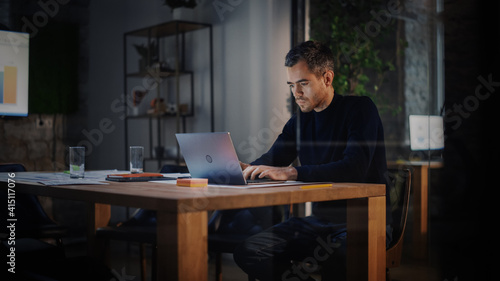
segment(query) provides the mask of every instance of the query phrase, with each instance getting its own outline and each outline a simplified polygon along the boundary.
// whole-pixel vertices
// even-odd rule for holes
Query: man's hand
[[[244,163],[240,161],[239,160],[240,166],[243,172],[248,166],[249,168],[250,164]]]
[[[288,166],[290,167],[277,167],[261,165],[254,166],[239,162],[243,170],[243,176],[250,179],[261,178],[267,177],[273,180],[297,180],[297,171],[294,167]]]

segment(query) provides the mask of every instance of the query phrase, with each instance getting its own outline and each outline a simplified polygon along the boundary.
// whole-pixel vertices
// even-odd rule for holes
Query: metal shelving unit
[[[136,30],[125,33],[123,38],[124,54],[124,100],[125,106],[128,110],[131,101],[135,103],[135,98],[130,90],[134,84],[133,80],[142,79],[142,84],[153,83],[160,83],[164,79],[173,79],[175,86],[173,97],[163,92],[160,86],[152,87],[145,92],[152,90],[156,92],[156,100],[171,98],[175,99],[175,108],[174,113],[168,113],[162,112],[154,114],[141,113],[136,115],[131,115],[128,111],[124,119],[125,125],[125,167],[128,167],[129,130],[130,120],[142,120],[147,121],[149,153],[146,151],[145,161],[157,161],[159,170],[164,163],[169,163],[181,164],[180,151],[177,146],[177,155],[173,157],[165,157],[159,153],[153,153],[155,146],[160,147],[164,143],[162,139],[162,121],[174,118],[176,124],[175,133],[186,132],[187,117],[195,117],[194,71],[186,69],[186,34],[191,32],[207,30],[210,42],[202,42],[206,47],[209,58],[210,86],[210,130],[214,132],[214,106],[212,25],[210,24],[175,20],[165,23]],[[181,87],[188,87],[188,83],[191,90],[187,110],[181,111]],[[162,49],[160,40],[173,40],[174,47],[170,49]],[[166,59],[160,55],[160,51],[167,53],[174,58],[173,65],[164,64]],[[131,67],[131,54],[135,54],[139,58],[137,67]],[[183,76],[187,76],[190,82],[180,81]],[[131,53],[130,49],[135,48],[137,52]],[[156,140],[152,133],[156,129]],[[154,123],[156,119],[156,127]]]

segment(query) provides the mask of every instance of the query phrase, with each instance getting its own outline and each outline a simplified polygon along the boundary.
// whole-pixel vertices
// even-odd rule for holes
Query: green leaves
[[[383,1],[364,1],[360,0],[344,1],[330,0],[328,1],[312,1],[311,5],[317,7],[311,17],[310,29],[311,39],[321,41],[329,45],[335,57],[335,77],[332,85],[337,92],[346,95],[354,95],[369,96],[377,105],[381,111],[385,108],[394,114],[401,111],[401,107],[387,108],[389,104],[383,93],[379,93],[387,72],[396,71],[394,63],[396,56],[404,54],[404,49],[407,44],[404,40],[397,41],[398,46],[390,58],[381,54],[382,46],[388,35],[395,32],[395,19],[388,17],[384,17],[380,15],[389,15]]]

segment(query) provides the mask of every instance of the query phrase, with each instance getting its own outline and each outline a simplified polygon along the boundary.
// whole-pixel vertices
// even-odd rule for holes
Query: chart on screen
[[[0,116],[28,116],[28,90],[29,68],[29,34],[25,33],[0,30]]]

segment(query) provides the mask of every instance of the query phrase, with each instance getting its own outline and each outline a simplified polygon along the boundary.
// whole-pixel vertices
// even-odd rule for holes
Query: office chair
[[[386,281],[391,281],[389,269],[397,267],[400,265],[403,246],[403,241],[407,220],[411,187],[411,171],[408,169],[388,169],[386,177],[390,186],[389,190],[391,198],[391,213],[393,220],[393,238],[386,250]],[[312,271],[313,273],[317,272],[322,268],[318,265],[316,270]],[[306,263],[305,266],[309,266]]]
[[[397,267],[400,265],[403,246],[404,234],[406,228],[411,188],[411,171],[408,169],[388,169],[388,179],[392,182],[392,186],[390,190],[392,215],[393,219],[393,239],[386,251],[386,281],[391,281],[389,269]]]
[[[133,242],[139,243],[140,247],[140,256],[141,280],[147,280],[146,265],[146,244],[150,244],[153,245],[152,273],[153,279],[151,280],[155,280],[156,268],[156,262],[155,258],[156,254],[156,212],[151,210],[142,209],[138,209],[127,221],[118,223],[117,225],[111,226],[101,227],[96,230],[96,237],[104,242],[104,246],[108,249],[110,240],[115,240]]]
[[[104,242],[107,249],[109,240],[114,240],[135,242],[140,244],[140,256],[141,278],[143,281],[147,280],[146,263],[146,244],[151,244],[153,252],[152,255],[152,280],[155,280],[156,270],[156,217],[156,211],[143,209],[138,209],[127,221],[118,223],[117,225],[98,228],[96,231],[96,237]],[[160,171],[160,173],[184,173],[188,172],[187,167],[174,165],[164,165]]]
[[[233,253],[236,247],[245,240],[251,236],[287,219],[289,215],[289,205],[283,206],[262,207],[219,211],[215,211],[208,224],[208,252],[216,254],[215,267],[215,280],[222,281],[222,253]],[[247,277],[249,281],[255,280],[252,275]]]
[[[55,281],[60,280],[85,281],[89,280],[98,281],[108,281],[115,278],[110,269],[105,266],[94,259],[86,256],[70,257],[66,257],[63,249],[59,247],[34,238],[16,238],[15,251],[15,273],[8,272],[6,266],[0,274],[0,280],[19,280],[42,281]],[[0,244],[0,255],[5,256],[9,254],[11,246],[4,242]]]
[[[16,192],[16,205],[15,214],[17,219],[16,226],[16,238],[54,239],[57,245],[63,247],[62,238],[68,235],[68,228],[60,225],[53,221],[46,213],[38,200],[37,196],[33,195]],[[0,172],[25,172],[26,170],[22,164],[0,164]],[[2,222],[7,222],[8,213],[6,208],[2,213]],[[3,191],[0,195],[0,200],[3,202],[7,202],[7,193]],[[2,236],[7,235],[6,233],[1,233]],[[4,231],[6,227],[1,230]]]

